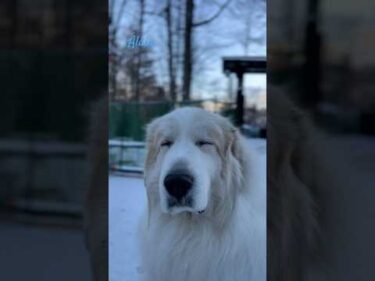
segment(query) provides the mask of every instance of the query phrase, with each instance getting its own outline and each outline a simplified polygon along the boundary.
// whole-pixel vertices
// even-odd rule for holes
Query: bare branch
[[[228,0],[223,4],[222,4],[216,14],[215,14],[211,17],[205,20],[200,21],[196,23],[193,23],[193,27],[198,27],[207,24],[211,22],[220,16],[220,15],[229,4],[232,0]]]
[[[145,12],[146,15],[155,16],[161,17],[165,17],[165,15],[167,7],[164,8],[158,12],[146,11]]]
[[[127,1],[125,0],[123,0],[120,7],[116,23],[114,29],[117,30],[117,28],[119,25],[121,21],[123,14],[125,6]]]

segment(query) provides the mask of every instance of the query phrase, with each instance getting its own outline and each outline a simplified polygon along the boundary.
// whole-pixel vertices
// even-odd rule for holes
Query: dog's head
[[[202,109],[185,107],[174,111],[155,120],[147,127],[147,154],[145,166],[145,180],[150,208],[159,207],[163,213],[177,214],[182,212],[201,213],[209,209],[213,211],[224,210],[223,205],[226,209],[232,208],[233,198],[236,191],[242,184],[243,156],[239,142],[239,134],[232,124],[226,119],[216,114],[210,113]]]

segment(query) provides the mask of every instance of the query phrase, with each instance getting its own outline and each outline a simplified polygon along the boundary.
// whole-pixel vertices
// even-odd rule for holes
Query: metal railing
[[[139,175],[143,175],[143,165],[145,157],[145,143],[138,141],[132,141],[116,138],[118,139],[110,139],[108,144],[109,150],[109,168],[110,172],[120,172]]]

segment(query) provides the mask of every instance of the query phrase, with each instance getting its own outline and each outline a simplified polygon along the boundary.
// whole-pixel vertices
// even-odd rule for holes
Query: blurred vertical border
[[[107,92],[108,68],[108,16],[107,1],[99,0],[88,1],[82,0],[5,0],[0,2],[0,115],[0,261],[2,265],[0,280],[92,280],[89,257],[85,244],[83,228],[84,207],[92,166],[88,154],[95,154],[98,147],[90,146],[90,118],[95,103]],[[107,138],[106,129],[100,132]],[[101,187],[106,194],[106,183]],[[105,162],[103,170],[107,170]]]
[[[356,1],[320,0],[268,0],[268,54],[268,123],[273,130],[268,136],[268,179],[269,183],[268,190],[268,266],[269,280],[373,280],[375,275],[373,264],[375,250],[373,239],[375,235],[374,204],[369,198],[374,198],[375,136],[375,2],[367,0]],[[290,150],[291,156],[289,164],[294,177],[304,185],[313,205],[310,209],[302,200],[291,202],[297,191],[292,189],[286,172],[281,172],[279,155]],[[309,225],[313,219],[320,225],[320,238],[314,241],[314,234]],[[276,151],[270,143],[281,146]],[[281,95],[290,103],[282,103]],[[298,217],[294,222],[292,216]]]

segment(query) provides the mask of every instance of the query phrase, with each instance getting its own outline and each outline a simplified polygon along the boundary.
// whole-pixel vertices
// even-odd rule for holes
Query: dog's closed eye
[[[196,140],[196,145],[200,147],[207,145],[213,145],[215,144],[211,141],[205,140],[198,140],[197,142]]]
[[[161,145],[163,147],[168,147],[172,146],[173,142],[169,140],[166,140],[162,142]]]

